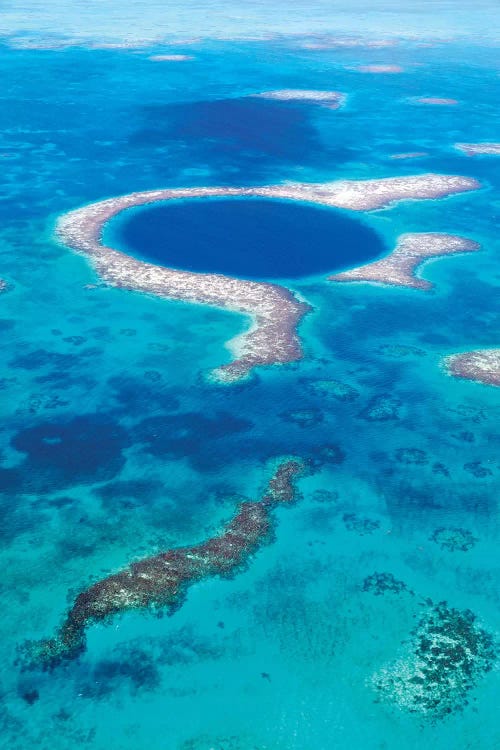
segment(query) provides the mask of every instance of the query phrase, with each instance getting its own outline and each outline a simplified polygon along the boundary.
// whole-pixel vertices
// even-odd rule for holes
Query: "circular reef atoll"
[[[252,317],[252,326],[228,344],[234,359],[213,371],[213,377],[222,382],[231,382],[245,377],[257,366],[292,362],[302,358],[302,349],[296,331],[299,323],[310,307],[281,285],[238,279],[220,274],[200,273],[171,269],[142,261],[103,244],[102,233],[108,221],[128,208],[172,200],[223,197],[257,197],[282,200],[294,200],[356,211],[366,211],[382,208],[401,200],[436,199],[477,189],[481,186],[474,178],[429,173],[422,175],[365,180],[347,180],[322,183],[288,183],[257,187],[205,187],[155,190],[128,194],[94,203],[61,216],[57,225],[58,238],[66,245],[90,258],[99,274],[109,285],[151,294],[170,299],[210,305],[235,311]],[[409,262],[400,256],[412,257],[411,266],[417,265],[415,258],[417,245],[422,247],[417,254],[418,262],[432,255],[448,254],[447,243],[454,253],[472,248],[470,241],[443,235],[409,235],[406,237],[427,238],[424,242],[406,240],[404,248],[399,247],[389,258],[379,262],[392,273],[396,267],[400,270]],[[427,282],[413,278],[411,274],[404,275],[405,285],[427,287]],[[336,275],[335,280],[353,280],[341,275]],[[440,242],[429,238],[448,238]],[[388,279],[384,283],[402,283]],[[395,273],[394,279],[403,278]]]
[[[313,90],[291,89],[267,91],[254,95],[260,98],[271,99],[280,101],[301,102],[315,104],[331,109],[338,109],[346,102],[346,94],[336,91]]]
[[[369,282],[395,286],[403,286],[423,290],[427,290],[433,287],[432,283],[416,275],[417,268],[426,261],[443,256],[479,250],[479,244],[469,239],[447,234],[431,233],[413,233],[400,236],[395,250],[387,256],[375,262],[330,276],[328,280],[340,282]]]
[[[486,142],[482,143],[456,143],[455,148],[469,156],[482,155],[489,155],[500,156],[500,142]]]
[[[444,359],[444,364],[448,372],[452,375],[459,378],[466,379],[489,385],[500,386],[500,349],[493,349],[482,349],[451,355]]]
[[[194,546],[173,549],[132,563],[125,569],[101,579],[79,594],[55,637],[50,639],[28,644],[29,666],[54,667],[63,660],[73,658],[85,650],[85,631],[91,624],[106,621],[118,614],[131,609],[166,608],[171,615],[181,606],[189,586],[193,583],[214,576],[231,576],[238,572],[258,548],[272,539],[274,526],[272,510],[279,505],[289,505],[297,498],[296,481],[309,470],[305,462],[295,457],[278,462],[261,498],[256,501],[245,501],[240,504],[235,514],[218,535]]]

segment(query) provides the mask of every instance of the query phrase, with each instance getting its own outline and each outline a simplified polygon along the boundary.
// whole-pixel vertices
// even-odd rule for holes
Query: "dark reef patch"
[[[386,357],[394,359],[398,359],[406,357],[421,357],[426,356],[426,352],[420,348],[409,345],[397,344],[382,344],[376,348],[375,352]]]
[[[302,381],[310,391],[317,396],[328,398],[333,398],[339,401],[350,402],[359,397],[359,393],[355,388],[348,384],[340,381],[327,379],[321,380],[313,380],[303,379]]]
[[[318,409],[311,408],[309,409],[291,410],[283,412],[279,415],[281,419],[304,428],[312,427],[321,423],[324,418],[323,412]]]
[[[371,399],[367,406],[358,415],[358,417],[367,421],[382,421],[397,420],[401,417],[400,413],[404,403],[398,398],[389,394],[380,394]]]
[[[317,489],[312,494],[311,499],[316,502],[321,503],[335,504],[339,497],[339,493],[333,490]]]
[[[24,414],[22,415],[36,414],[44,410],[63,409],[71,403],[56,394],[51,395],[47,394],[33,393],[24,401],[20,405],[16,410],[15,414]]]
[[[388,572],[378,573],[380,572],[375,572],[364,579],[362,589],[365,592],[371,592],[377,596],[381,596],[387,593],[399,594],[405,592],[406,592],[413,596],[414,592],[410,589],[408,587],[406,583],[395,578],[393,574]]]
[[[440,475],[446,477],[450,477],[450,473],[448,469],[443,463],[439,462],[435,462],[432,466],[432,473],[438,475]]]
[[[465,463],[463,467],[465,471],[466,471],[476,478],[486,478],[492,476],[493,472],[489,468],[484,466],[481,461],[476,461]]]
[[[331,443],[333,444],[321,445],[314,449],[313,455],[311,461],[314,466],[319,467],[325,464],[338,465],[343,463],[346,457],[345,453],[339,445]]]
[[[348,531],[352,531],[362,536],[371,534],[380,528],[380,522],[376,520],[359,516],[354,513],[345,513],[343,516],[343,521],[345,526]]]
[[[421,619],[417,628],[412,634],[414,638],[407,655],[375,675],[374,683],[379,692],[399,706],[411,712],[423,714],[433,720],[440,720],[468,706],[468,694],[476,685],[481,676],[491,670],[496,657],[496,645],[492,636],[479,626],[473,613],[469,610],[461,611],[449,607],[446,602],[441,602],[430,609]]]
[[[440,527],[435,530],[429,539],[437,544],[442,548],[451,551],[467,551],[473,547],[478,541],[469,530],[461,528],[452,528]]]
[[[153,654],[142,648],[136,647],[134,648],[127,648],[125,653],[98,662],[92,671],[92,679],[88,681],[82,689],[82,693],[85,697],[100,698],[115,692],[116,688],[127,684],[130,690],[134,694],[141,690],[152,691],[158,688],[161,683],[160,671]]]
[[[425,451],[417,448],[398,448],[395,453],[395,458],[397,462],[407,465],[415,465],[420,466],[428,464],[428,457]]]

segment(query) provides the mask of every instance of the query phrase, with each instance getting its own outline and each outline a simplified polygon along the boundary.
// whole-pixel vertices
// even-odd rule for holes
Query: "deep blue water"
[[[334,209],[318,208],[296,202],[253,199],[212,199],[202,200],[177,201],[124,213],[121,218],[110,223],[109,231],[105,233],[105,241],[146,261],[169,267],[200,272],[215,272],[246,278],[297,278],[335,271],[364,263],[384,253],[384,243],[374,230],[354,218]]]

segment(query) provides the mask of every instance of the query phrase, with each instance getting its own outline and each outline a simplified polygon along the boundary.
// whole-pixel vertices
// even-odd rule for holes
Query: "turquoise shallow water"
[[[193,750],[409,749],[422,747],[494,750],[500,743],[497,703],[500,676],[493,657],[463,694],[456,685],[449,716],[436,718],[399,707],[394,691],[377,689],[383,670],[410,656],[418,626],[438,603],[476,615],[475,632],[498,633],[498,424],[500,404],[496,389],[448,378],[438,366],[442,355],[467,348],[498,345],[497,162],[492,158],[467,158],[452,149],[454,141],[497,140],[495,50],[468,42],[422,47],[416,42],[389,49],[305,51],[293,39],[262,43],[204,41],[188,48],[195,60],[177,64],[150,62],[145,54],[72,48],[64,52],[0,49],[3,182],[6,199],[0,204],[2,272],[9,288],[0,296],[3,351],[0,376],[2,420],[0,520],[2,580],[0,747]],[[102,286],[86,260],[54,242],[53,225],[59,213],[116,194],[163,187],[385,177],[434,171],[477,177],[484,187],[476,192],[440,201],[409,202],[358,217],[389,249],[402,231],[438,231],[462,234],[480,242],[483,251],[427,264],[423,274],[436,285],[431,292],[326,283],[322,272],[286,282],[315,307],[300,327],[306,357],[292,366],[259,371],[251,380],[229,388],[208,383],[206,373],[230,358],[223,345],[247,325],[243,317],[213,309],[165,301]],[[270,458],[293,453],[312,460],[317,470],[301,482],[301,499],[293,507],[278,509],[274,540],[251,557],[247,568],[229,580],[211,579],[195,584],[175,616],[137,611],[89,629],[86,653],[52,671],[22,669],[26,641],[52,636],[74,598],[84,587],[137,559],[212,536],[233,513],[240,497],[259,497]],[[337,89],[350,95],[345,110],[331,111],[305,104],[249,103],[248,94],[285,87]],[[362,75],[350,67],[389,61],[408,70],[393,76]],[[416,107],[412,96],[456,97],[457,107]],[[392,153],[427,151],[419,160],[392,160]],[[382,579],[394,592],[372,584],[374,573],[393,575]]]

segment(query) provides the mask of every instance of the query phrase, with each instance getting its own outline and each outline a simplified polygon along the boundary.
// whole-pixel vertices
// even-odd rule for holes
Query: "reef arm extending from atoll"
[[[245,377],[255,366],[290,362],[301,358],[302,352],[296,329],[301,319],[310,308],[307,304],[298,300],[292,292],[278,285],[238,279],[219,274],[201,274],[171,269],[141,261],[102,244],[101,239],[103,228],[107,221],[129,207],[176,199],[243,195],[249,191],[227,188],[201,188],[181,190],[162,190],[131,194],[95,203],[62,216],[57,224],[57,234],[66,245],[90,257],[99,275],[108,283],[117,287],[153,294],[165,298],[211,305],[250,315],[254,322],[250,329],[228,344],[235,354],[233,361],[216,369],[213,373],[214,378],[222,382],[231,382]]]
[[[402,235],[399,239],[395,250],[387,256],[379,260],[329,277],[329,280],[339,282],[368,282],[394,286],[403,286],[423,290],[427,290],[433,287],[432,283],[416,275],[416,271],[425,261],[453,254],[477,251],[481,246],[473,240],[452,235],[435,233],[413,233]]]
[[[170,200],[221,197],[257,197],[302,201],[357,211],[366,211],[384,207],[401,200],[435,199],[480,188],[480,184],[472,178],[429,173],[421,175],[360,181],[338,181],[323,183],[292,183],[247,188],[239,187],[207,187],[157,190],[134,193],[97,202],[70,212],[59,218],[56,232],[63,243],[89,257],[102,278],[111,285],[172,299],[211,305],[247,314],[252,318],[253,326],[228,343],[234,355],[233,361],[214,370],[213,377],[220,382],[231,382],[246,377],[256,366],[294,362],[303,356],[297,333],[297,326],[310,307],[287,289],[275,284],[237,279],[219,274],[203,274],[171,269],[141,261],[103,244],[102,233],[105,225],[112,218],[128,208]]]
[[[290,183],[250,189],[249,194],[257,195],[266,197],[305,201],[333,207],[356,211],[368,211],[386,207],[398,201],[411,200],[437,199],[481,188],[480,182],[472,178],[455,175],[444,175],[432,173],[401,177],[393,177],[368,180],[345,180],[321,183]]]
[[[500,386],[500,349],[497,348],[476,350],[450,355],[444,359],[444,365],[448,373],[458,378],[466,379],[489,385]]]
[[[218,535],[197,545],[169,550],[133,563],[123,570],[100,580],[79,594],[55,638],[27,644],[28,667],[52,668],[62,661],[76,657],[86,649],[86,628],[95,623],[106,621],[123,611],[147,608],[165,608],[171,614],[181,606],[187,590],[191,584],[216,575],[225,576],[235,574],[258,548],[271,540],[274,526],[272,512],[276,506],[290,504],[297,498],[296,481],[309,470],[307,464],[300,459],[290,458],[278,462],[260,501],[242,501],[233,517]]]

